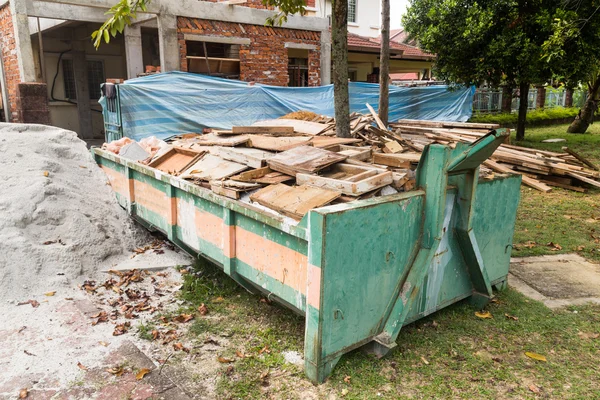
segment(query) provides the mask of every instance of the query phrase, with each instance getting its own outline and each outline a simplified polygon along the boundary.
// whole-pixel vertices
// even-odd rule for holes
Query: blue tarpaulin
[[[281,87],[262,85],[250,85],[246,82],[230,80],[183,72],[169,72],[129,80],[119,86],[123,134],[136,140],[152,135],[162,138],[186,132],[200,132],[204,128],[229,129],[233,126],[247,126],[261,120],[277,118],[294,111],[305,110],[328,116],[334,116],[333,85],[302,88]],[[471,117],[474,88],[466,88],[450,91],[446,85],[419,87],[390,87],[389,102],[389,120],[412,119],[455,121],[465,122]],[[350,112],[369,113],[366,102],[377,108],[380,85],[350,82]],[[101,105],[106,106],[102,98]]]

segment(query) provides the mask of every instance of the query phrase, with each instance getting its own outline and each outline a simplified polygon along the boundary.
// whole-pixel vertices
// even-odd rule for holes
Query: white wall
[[[348,29],[349,32],[363,36],[372,37],[378,37],[380,34],[380,2],[377,0],[356,0],[356,22],[354,23],[348,22]],[[324,9],[325,14],[322,16],[331,16],[332,5],[331,0],[327,0]]]

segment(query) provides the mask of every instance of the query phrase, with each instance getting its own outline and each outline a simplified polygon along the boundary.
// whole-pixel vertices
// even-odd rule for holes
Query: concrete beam
[[[327,30],[323,30],[320,35],[321,39],[321,61],[320,65],[321,77],[321,85],[329,85],[331,82],[331,33]]]
[[[16,51],[18,52],[18,63],[21,82],[36,82],[37,78],[35,68],[29,23],[27,12],[27,7],[26,0],[13,0],[10,3]]]
[[[141,29],[139,25],[133,25],[125,28],[124,33],[125,57],[126,55],[127,75],[128,79],[136,78],[140,74],[144,72],[142,45]]]
[[[296,49],[307,50],[316,50],[317,46],[312,44],[300,43],[290,42],[286,42],[284,46],[286,48]]]
[[[163,14],[158,16],[158,27],[159,45],[161,72],[176,71],[180,69],[179,64],[180,61],[179,46],[177,35],[177,20],[176,16]]]
[[[28,16],[35,17],[76,21],[80,21],[102,23],[106,21],[107,17],[105,13],[110,7],[102,8],[92,7],[84,2],[81,4],[68,4],[60,2],[33,0],[28,10]],[[143,20],[154,18],[155,16],[151,14],[141,13],[137,14],[138,19]]]
[[[221,4],[206,1],[190,0],[152,0],[148,6],[148,14],[162,14],[222,21],[258,25],[264,25],[267,18],[277,15],[276,11],[257,9],[242,6]],[[97,8],[102,14],[114,5],[114,0],[33,0],[33,4],[37,6],[38,13],[42,13],[48,4],[60,5],[61,9],[65,11],[73,6],[84,6],[90,8]],[[329,20],[325,18],[291,15],[282,26],[283,28],[316,31],[328,30]],[[44,15],[36,15],[34,16],[90,21],[83,16],[79,19]],[[140,14],[137,18],[144,19]]]
[[[184,34],[184,40],[197,41],[217,43],[231,44],[246,45],[250,45],[251,41],[249,38],[233,37],[216,36],[208,35],[188,34]]]

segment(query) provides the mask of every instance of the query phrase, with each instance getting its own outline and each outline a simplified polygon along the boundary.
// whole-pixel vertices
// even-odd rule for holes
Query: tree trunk
[[[512,109],[512,104],[513,86],[511,85],[506,85],[502,86],[502,97],[501,112],[506,113],[511,113]]]
[[[590,85],[590,89],[584,105],[567,130],[568,133],[585,133],[589,126],[593,121],[596,112],[598,108],[598,102],[597,97],[600,90],[600,77],[597,77],[593,85]]]
[[[573,98],[574,90],[570,88],[568,88],[566,89],[565,98],[565,107],[569,108],[572,107],[573,107]]]
[[[530,84],[522,81],[519,85],[519,90],[520,92],[519,97],[520,99],[519,104],[519,108],[517,125],[516,140],[521,142],[525,136],[525,131],[526,119],[528,107],[528,97]]]
[[[542,109],[545,107],[546,95],[546,90],[545,86],[540,85],[536,87],[537,91],[536,104],[536,108],[538,109]]]
[[[351,137],[349,111],[348,73],[347,28],[348,0],[334,0],[332,7],[332,46],[333,68],[334,102],[336,125],[336,136],[346,138]]]
[[[389,67],[390,49],[389,45],[390,23],[390,0],[382,0],[381,5],[382,9],[381,14],[382,21],[381,32],[380,70],[380,77],[379,81],[380,85],[379,102],[379,117],[384,125],[388,126],[389,110]]]

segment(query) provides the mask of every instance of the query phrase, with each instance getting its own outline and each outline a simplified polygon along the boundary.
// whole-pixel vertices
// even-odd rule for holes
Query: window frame
[[[351,24],[356,24],[357,22],[357,12],[358,0],[348,0],[348,15],[347,22]],[[350,15],[351,15],[350,12],[351,3],[353,3],[353,17],[351,20]]]

